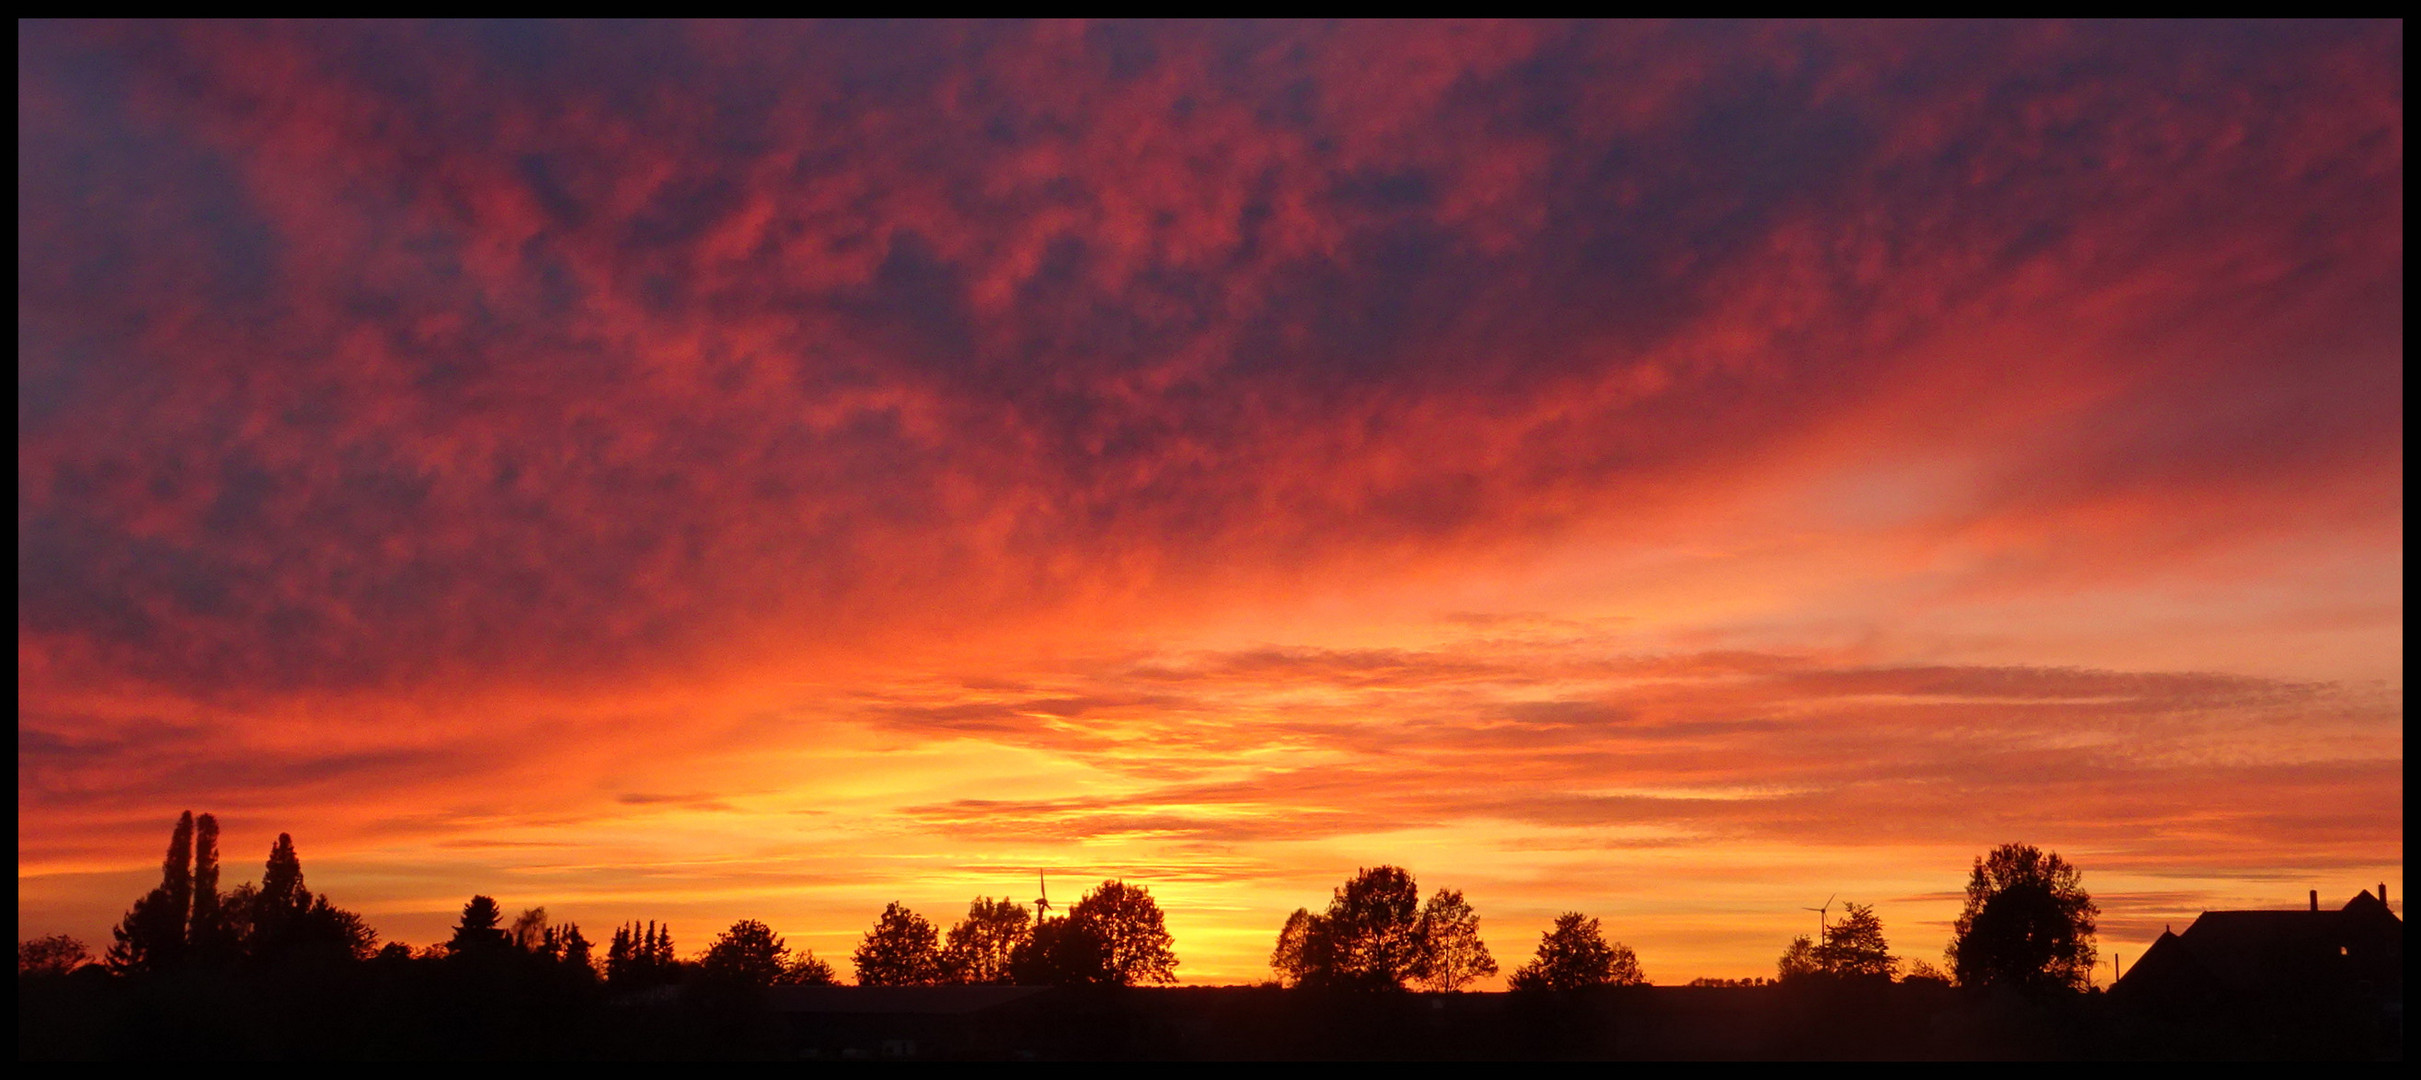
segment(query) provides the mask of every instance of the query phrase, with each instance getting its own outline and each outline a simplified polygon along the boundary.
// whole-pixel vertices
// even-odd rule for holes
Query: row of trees
[[[2096,960],[2094,938],[2099,910],[2082,887],[2079,871],[2056,855],[2025,844],[2008,844],[1976,859],[1947,954],[1950,970],[1892,956],[1880,919],[1869,905],[1850,903],[1817,939],[1795,937],[1777,963],[1777,981],[1906,979],[1974,986],[2004,985],[2039,990],[2084,990]],[[1279,934],[1270,965],[1284,985],[1399,989],[1410,982],[1434,991],[1453,991],[1499,970],[1478,932],[1478,918],[1459,891],[1440,889],[1423,904],[1412,876],[1398,867],[1367,868],[1336,889],[1324,913],[1296,909]],[[1543,936],[1533,959],[1507,977],[1509,988],[1564,990],[1644,983],[1636,956],[1626,945],[1605,940],[1598,920],[1566,911]],[[1762,980],[1700,980],[1692,985],[1754,985]]]
[[[104,964],[119,974],[190,966],[273,965],[305,961],[451,959],[528,962],[623,988],[644,988],[699,977],[760,987],[834,984],[834,969],[808,951],[794,953],[764,922],[742,919],[717,937],[694,963],[676,960],[670,927],[633,922],[615,930],[601,962],[578,924],[552,924],[541,906],[507,922],[493,898],[474,895],[446,943],[416,952],[398,942],[384,947],[360,917],[307,890],[291,836],[279,834],[259,883],[219,891],[218,825],[212,815],[185,813],[173,830],[160,885],[137,900],[115,930]],[[1777,979],[1902,979],[2081,991],[2095,962],[2096,908],[2073,865],[2031,846],[2010,843],[1976,859],[1943,969],[1894,957],[1872,906],[1854,903],[1816,939],[1796,937],[1777,963]],[[1146,888],[1108,879],[1055,919],[1039,919],[1013,900],[978,897],[947,934],[900,903],[889,904],[852,954],[860,985],[1024,984],[1028,985],[1173,983],[1177,962],[1162,913]],[[1270,965],[1285,986],[1457,991],[1500,970],[1461,891],[1441,888],[1424,901],[1412,874],[1396,866],[1364,869],[1336,889],[1323,911],[1295,910],[1279,934]],[[1507,977],[1511,988],[1562,990],[1644,983],[1634,951],[1605,938],[1598,920],[1567,911],[1542,936],[1533,958]],[[57,935],[20,944],[21,973],[66,973],[89,959],[83,943]]]
[[[161,970],[180,967],[286,963],[311,960],[359,960],[371,957],[378,937],[356,913],[338,907],[306,889],[302,867],[291,837],[281,832],[269,854],[259,886],[247,882],[223,894],[219,889],[218,825],[213,815],[185,812],[174,827],[160,885],[137,900],[112,933],[113,941],[104,961],[114,972]]]
[[[1891,956],[1881,923],[1870,906],[1851,903],[1841,920],[1823,928],[1821,940],[1795,937],[1778,962],[1778,980],[1786,983],[1815,978],[1953,982],[1965,986],[2011,986],[2032,990],[2084,990],[2097,959],[2094,941],[2099,910],[2081,884],[2081,872],[2057,855],[2023,844],[2003,845],[1975,861],[1946,955],[1948,971],[1919,960],[1904,961]]]
[[[1005,899],[976,898],[964,919],[943,936],[926,919],[897,902],[889,904],[853,954],[860,986],[923,986],[953,984],[1133,984],[1173,982],[1176,960],[1162,914],[1146,889],[1112,879],[1087,894],[1063,918],[1035,921],[1025,907]],[[564,967],[621,989],[643,989],[698,978],[720,983],[760,987],[837,984],[834,969],[810,951],[795,952],[761,920],[741,920],[719,935],[694,963],[676,959],[670,926],[632,923],[616,929],[598,973],[589,943],[576,924],[550,925],[543,908],[528,909],[506,928],[500,907],[488,896],[473,896],[448,941],[420,957],[496,961],[511,957]]]
[[[1366,868],[1337,888],[1323,913],[1297,908],[1282,928],[1270,963],[1283,985],[1356,989],[1401,989],[1409,982],[1434,991],[1452,992],[1500,970],[1479,932],[1478,917],[1460,891],[1441,888],[1423,903],[1414,877],[1400,867]],[[1643,983],[1635,954],[1625,945],[1605,941],[1598,920],[1568,911],[1543,935],[1535,957],[1508,977],[1514,989],[1571,989]]]
[[[716,938],[695,963],[677,960],[670,926],[634,922],[615,929],[600,966],[592,942],[576,923],[553,924],[543,907],[528,908],[509,922],[493,897],[473,895],[445,943],[416,951],[398,941],[379,948],[377,935],[357,916],[306,890],[292,838],[282,833],[271,851],[261,885],[218,891],[217,824],[213,815],[187,812],[173,830],[161,884],[137,900],[117,929],[105,965],[116,973],[163,970],[189,965],[319,958],[387,962],[454,960],[467,963],[532,965],[630,990],[668,984],[693,976],[755,986],[830,985],[838,981],[831,965],[807,951],[794,953],[764,922],[742,919]],[[1174,982],[1177,962],[1163,914],[1146,888],[1111,879],[1089,892],[1061,918],[1036,921],[1025,907],[1007,899],[977,898],[945,940],[926,919],[896,902],[888,906],[854,954],[859,984],[877,986],[1004,983],[1129,985]],[[85,945],[64,934],[20,944],[21,974],[68,973],[90,959]]]
[[[1177,961],[1163,915],[1146,888],[1110,879],[1086,894],[1060,918],[1035,920],[1023,906],[1006,899],[976,898],[966,917],[942,936],[929,921],[897,902],[888,905],[852,956],[860,986],[908,986],[949,984],[1122,985],[1174,982]]]
[[[684,982],[693,976],[723,983],[757,986],[830,984],[836,981],[831,967],[808,951],[795,954],[764,922],[742,919],[717,937],[695,962],[677,959],[670,925],[633,922],[615,928],[600,966],[593,954],[594,947],[576,923],[552,924],[543,907],[527,909],[508,926],[502,922],[502,910],[492,898],[482,895],[471,898],[447,943],[420,955],[425,959],[460,959],[493,963],[512,962],[559,967],[581,980],[596,980],[625,991]]]
[[[976,898],[966,917],[943,937],[927,919],[898,903],[889,904],[852,955],[860,986],[923,986],[953,984],[1134,984],[1175,982],[1176,959],[1162,913],[1146,889],[1112,879],[1089,893],[1062,918],[1036,922],[1026,908],[1006,899]],[[838,980],[831,966],[808,951],[795,952],[761,920],[740,920],[717,937],[695,963],[676,960],[671,930],[652,921],[616,928],[598,974],[589,943],[576,924],[550,926],[543,908],[528,909],[506,929],[499,906],[488,896],[474,896],[448,941],[422,958],[495,958],[519,956],[600,975],[608,985],[635,990],[682,981],[693,976],[751,986],[834,985]]]

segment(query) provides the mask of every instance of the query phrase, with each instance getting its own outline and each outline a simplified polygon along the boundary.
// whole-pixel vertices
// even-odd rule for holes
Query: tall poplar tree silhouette
[[[193,848],[192,893],[188,939],[189,950],[197,960],[217,963],[228,959],[229,945],[218,886],[220,875],[218,848],[219,827],[213,815],[205,812],[197,817]]]
[[[156,970],[177,965],[185,958],[193,891],[192,862],[194,815],[189,811],[179,816],[164,863],[162,884],[137,900],[113,932],[114,941],[105,961],[115,971]]]

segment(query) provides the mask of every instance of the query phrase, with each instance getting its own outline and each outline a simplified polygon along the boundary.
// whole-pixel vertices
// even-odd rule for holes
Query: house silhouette
[[[2361,891],[2341,908],[2323,911],[2316,889],[2307,910],[2205,911],[2182,934],[2166,930],[2112,988],[2113,998],[2142,1013],[2162,1017],[2345,1032],[2350,1038],[2401,1040],[2403,984],[2401,919],[2387,906],[2383,884],[2376,892]]]

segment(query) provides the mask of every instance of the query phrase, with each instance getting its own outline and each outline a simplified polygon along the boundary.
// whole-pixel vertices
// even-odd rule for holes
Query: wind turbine
[[[1837,893],[1830,895],[1821,908],[1802,908],[1802,910],[1818,911],[1819,915],[1819,935],[1816,943],[1820,946],[1825,943],[1826,925],[1826,917],[1833,899],[1837,897]]]
[[[1050,906],[1047,896],[1047,879],[1044,871],[1038,868],[1038,882],[1042,895],[1037,899],[1036,904],[1037,913],[1036,919],[1037,925],[1046,917]]]

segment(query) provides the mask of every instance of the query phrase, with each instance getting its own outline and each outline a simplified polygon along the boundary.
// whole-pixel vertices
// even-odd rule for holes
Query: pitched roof
[[[2240,994],[2269,994],[2384,977],[2394,971],[2400,984],[2402,921],[2381,901],[2365,890],[2340,910],[2264,910],[2203,912],[2182,934],[2165,932],[2121,980],[2120,986],[2139,990],[2148,984],[2192,982]]]

